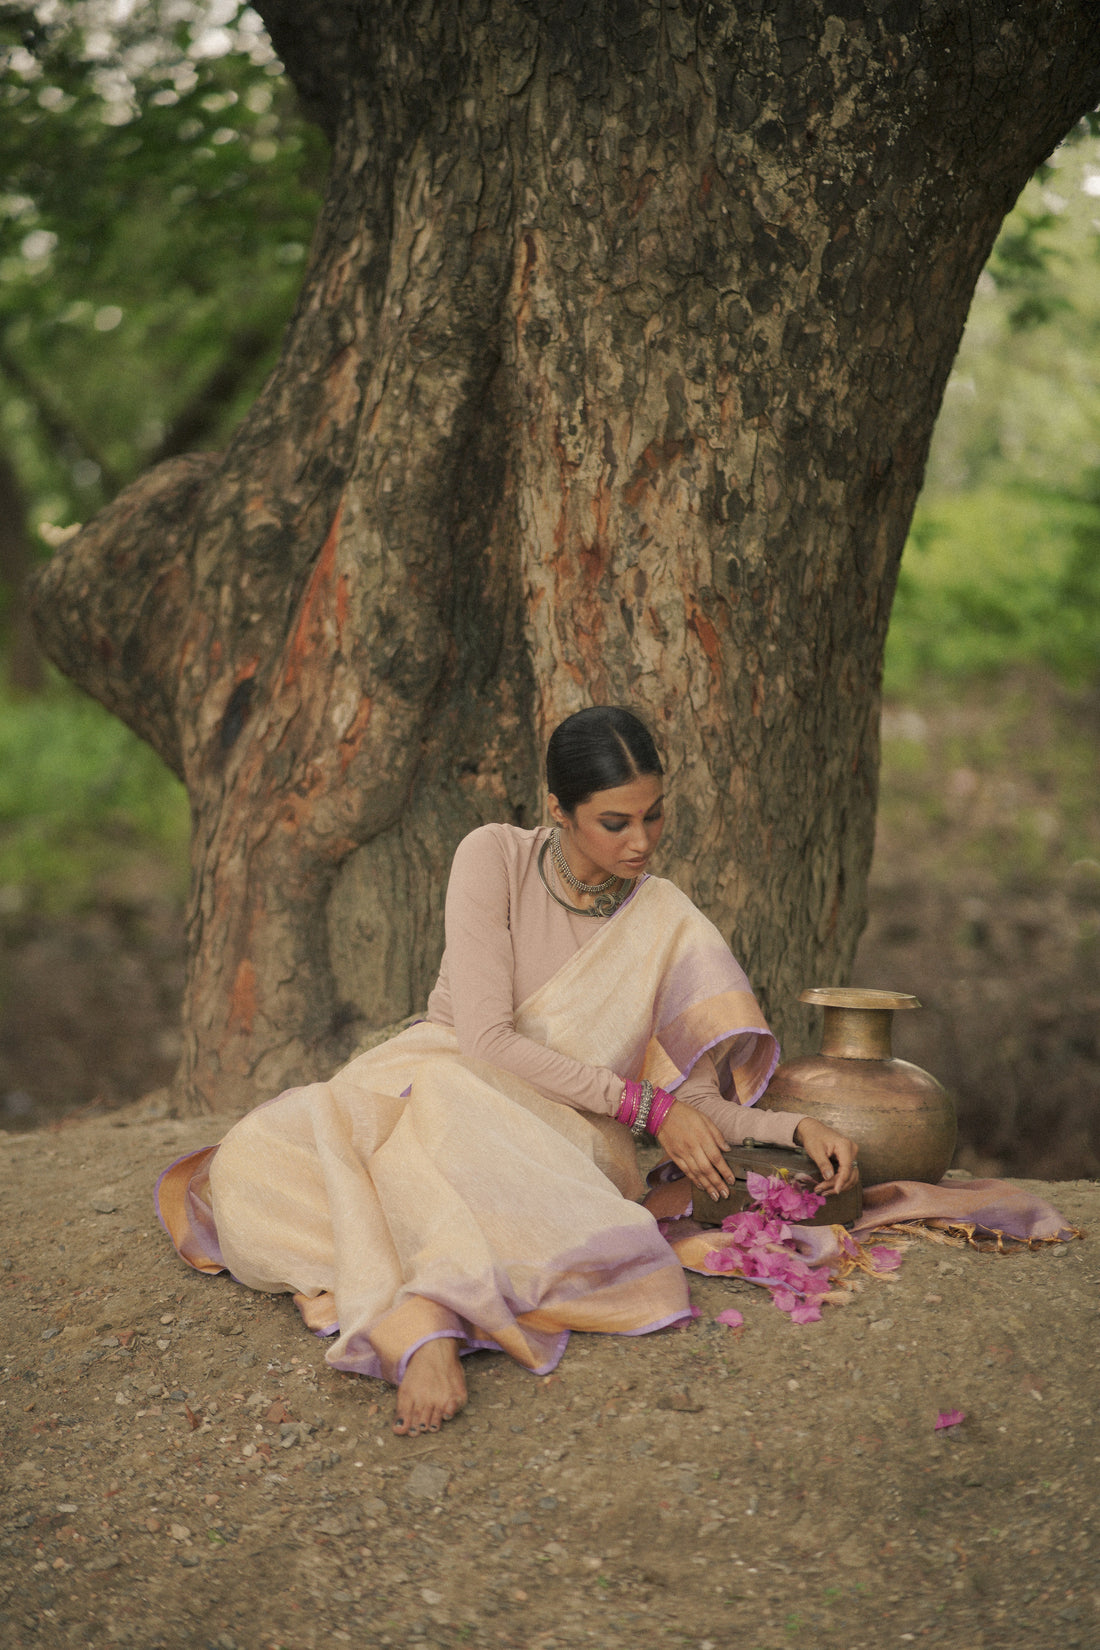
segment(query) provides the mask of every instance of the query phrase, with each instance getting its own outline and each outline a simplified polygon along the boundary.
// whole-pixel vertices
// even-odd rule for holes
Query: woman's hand
[[[855,1184],[857,1176],[856,1162],[858,1147],[855,1142],[818,1120],[810,1117],[803,1117],[794,1132],[794,1140],[814,1161],[822,1177],[816,1191],[827,1194],[843,1192]]]
[[[677,1100],[669,1110],[656,1137],[663,1149],[694,1185],[704,1190],[717,1201],[725,1196],[729,1187],[735,1183],[735,1176],[725,1161],[726,1141],[716,1125],[689,1105]]]

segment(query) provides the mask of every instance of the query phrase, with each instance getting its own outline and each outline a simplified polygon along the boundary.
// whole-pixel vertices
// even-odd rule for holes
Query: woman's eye
[[[614,824],[608,823],[604,825],[604,829],[610,833],[617,834],[625,829],[625,823]]]

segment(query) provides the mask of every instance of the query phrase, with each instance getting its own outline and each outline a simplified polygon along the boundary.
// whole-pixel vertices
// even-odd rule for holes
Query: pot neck
[[[821,1048],[822,1055],[835,1058],[877,1060],[889,1060],[892,1056],[892,1009],[825,1006]]]

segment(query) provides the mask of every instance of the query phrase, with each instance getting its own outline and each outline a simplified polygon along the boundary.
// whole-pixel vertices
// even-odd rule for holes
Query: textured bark
[[[1088,3],[666,4],[501,0],[326,6],[259,6],[293,75],[326,108],[336,156],[307,282],[280,364],[227,454],[157,469],[56,557],[37,592],[41,631],[52,656],[182,767],[194,806],[194,885],[181,1097],[202,1105],[247,1103],[336,1065],[368,1027],[421,1008],[438,960],[445,870],[460,834],[486,817],[535,822],[539,795],[536,751],[557,719],[587,702],[628,702],[650,717],[669,756],[673,818],[663,865],[730,936],[779,1027],[800,1038],[792,1000],[804,984],[845,979],[862,925],[874,820],[880,668],[896,572],[935,417],[974,285],[1003,216],[1032,170],[1100,92],[1100,14]],[[340,40],[326,57],[319,18]]]

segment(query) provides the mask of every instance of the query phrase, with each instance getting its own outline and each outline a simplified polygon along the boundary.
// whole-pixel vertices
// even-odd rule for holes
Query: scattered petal
[[[874,1271],[878,1273],[890,1272],[896,1270],[902,1264],[902,1256],[899,1250],[879,1246],[870,1248],[868,1252]]]
[[[945,1411],[938,1414],[935,1423],[935,1430],[947,1430],[959,1426],[965,1419],[965,1413],[960,1410]]]
[[[743,1313],[730,1307],[716,1315],[713,1321],[735,1329],[741,1327],[744,1322]]]

